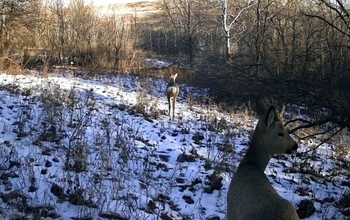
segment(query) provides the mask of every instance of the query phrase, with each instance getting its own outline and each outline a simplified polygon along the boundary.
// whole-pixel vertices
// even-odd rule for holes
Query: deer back
[[[167,85],[166,92],[166,93],[169,99],[170,96],[171,97],[177,96],[179,92],[179,87],[175,81],[177,76],[177,73],[170,75],[170,79]]]

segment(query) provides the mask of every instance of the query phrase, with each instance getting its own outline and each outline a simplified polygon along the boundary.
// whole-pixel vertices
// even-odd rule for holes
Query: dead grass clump
[[[157,85],[151,80],[147,79],[138,79],[136,83],[137,101],[135,107],[135,113],[138,114],[142,115],[146,120],[157,119],[160,115],[164,114],[164,111],[162,111],[158,108],[159,100],[159,99],[153,96],[154,93]]]

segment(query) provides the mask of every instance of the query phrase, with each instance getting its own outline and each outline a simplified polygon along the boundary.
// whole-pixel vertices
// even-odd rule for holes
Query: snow
[[[172,219],[204,219],[211,216],[217,216],[221,219],[226,219],[226,195],[231,178],[247,147],[250,135],[257,121],[256,118],[237,108],[230,112],[221,110],[219,106],[188,102],[194,99],[206,96],[206,90],[180,85],[181,92],[176,109],[176,117],[172,120],[167,114],[168,107],[164,92],[167,81],[155,78],[151,79],[126,75],[103,75],[93,78],[80,78],[67,73],[58,73],[43,77],[38,74],[20,75],[8,75],[4,73],[0,75],[0,180],[1,195],[19,191],[26,199],[22,199],[31,207],[48,206],[46,219],[54,218],[52,214],[56,214],[62,219],[67,219],[90,216],[96,220],[107,214],[114,214],[127,219],[158,219],[168,217]],[[272,158],[265,172],[278,193],[296,206],[301,200],[312,199],[317,211],[308,219],[341,219],[345,218],[334,205],[349,190],[342,185],[342,181],[348,181],[347,170],[340,165],[349,162],[348,154],[338,161],[341,156],[331,150],[334,146],[330,144],[321,145],[315,152],[303,153],[311,147],[317,145],[318,141],[310,138],[309,142],[302,142],[297,154]],[[11,199],[6,202],[0,197],[0,211],[5,219],[16,216],[35,217],[34,212],[19,210],[23,205],[19,199]],[[221,179],[221,188],[210,190],[209,176],[216,172]],[[305,172],[282,172],[291,168],[305,169]],[[83,204],[74,204],[74,198],[84,198]],[[307,195],[298,195],[300,188],[309,191]],[[37,190],[30,190],[30,186],[35,186]],[[166,64],[157,61],[157,66]],[[9,165],[19,161],[19,165]],[[7,179],[4,174],[11,174]],[[54,140],[46,139],[51,136]]]
[[[84,0],[85,4],[91,4],[95,6],[107,6],[117,4],[126,4],[131,3],[146,2],[150,2],[159,1],[157,0]],[[70,5],[68,4],[72,1],[70,0],[64,0],[65,5]]]
[[[121,4],[133,3],[140,2],[148,2],[159,1],[157,0],[94,0],[90,1],[94,5],[99,6],[104,5]]]

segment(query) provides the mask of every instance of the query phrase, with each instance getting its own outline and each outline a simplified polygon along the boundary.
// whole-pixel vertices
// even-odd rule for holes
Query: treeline
[[[45,71],[58,64],[72,64],[87,68],[107,68],[122,71],[140,72],[144,71],[142,64],[143,58],[160,56],[170,60],[177,60],[198,74],[197,83],[207,83],[216,92],[218,97],[228,100],[247,100],[258,95],[272,95],[275,99],[307,106],[311,112],[316,112],[320,119],[315,122],[303,121],[301,126],[308,127],[335,121],[342,130],[349,126],[350,92],[349,86],[350,80],[350,49],[349,45],[350,33],[350,13],[346,1],[306,0],[257,0],[253,1],[237,0],[233,1],[223,0],[164,0],[154,3],[142,3],[134,4],[134,13],[127,15],[119,12],[119,7],[110,7],[107,13],[102,13],[94,7],[81,0],[67,2],[63,0],[1,0],[0,5],[0,70],[10,70],[14,67],[29,68],[42,66]],[[156,12],[150,14],[139,13],[139,8],[152,5]],[[324,108],[328,110],[324,115],[317,111]]]
[[[101,67],[118,67],[120,61],[133,56],[130,53],[134,52],[135,37],[134,37],[130,26],[127,22],[128,18],[118,15],[115,8],[110,8],[108,16],[104,16],[96,8],[91,5],[87,4],[82,0],[73,0],[68,5],[66,0],[24,0],[20,1],[8,0],[4,0],[0,2],[0,12],[1,16],[0,23],[0,52],[1,56],[0,65],[0,69],[7,69],[14,64],[18,64],[25,68],[31,68],[42,65],[47,68],[55,64],[68,64],[73,63],[77,65],[91,68],[95,65]]]

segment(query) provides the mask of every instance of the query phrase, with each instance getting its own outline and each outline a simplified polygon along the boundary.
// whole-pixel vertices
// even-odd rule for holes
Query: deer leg
[[[170,96],[167,96],[168,102],[168,110],[169,108],[168,114],[170,117],[171,105]]]
[[[173,118],[175,117],[175,113],[174,115],[175,110],[176,100],[177,96],[175,95],[173,98]]]

